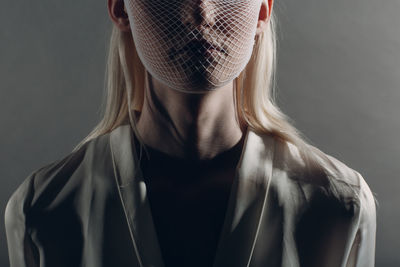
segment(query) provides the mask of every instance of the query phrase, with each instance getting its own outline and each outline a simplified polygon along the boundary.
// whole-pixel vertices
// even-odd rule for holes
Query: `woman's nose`
[[[188,12],[182,12],[182,14],[185,14],[183,19],[186,25],[190,24],[190,26],[194,28],[203,27],[210,27],[214,22],[214,17],[216,13],[216,6],[214,0],[186,0],[182,10],[188,10]]]

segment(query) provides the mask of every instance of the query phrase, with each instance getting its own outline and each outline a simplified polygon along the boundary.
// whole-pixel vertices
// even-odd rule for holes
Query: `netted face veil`
[[[235,79],[243,70],[250,59],[253,49],[259,11],[263,0],[124,0],[125,5],[129,18],[134,42],[139,56],[146,69],[150,74],[161,82],[174,89],[186,92],[197,92],[216,89],[225,85]]]

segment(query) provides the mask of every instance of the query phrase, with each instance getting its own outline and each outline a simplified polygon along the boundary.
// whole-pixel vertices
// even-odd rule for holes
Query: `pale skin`
[[[143,108],[137,124],[139,133],[145,144],[174,157],[192,159],[197,161],[208,160],[233,147],[241,139],[243,132],[238,121],[234,104],[233,82],[212,91],[192,93],[187,93],[175,90],[150,77],[152,93],[146,92]],[[131,31],[123,0],[108,0],[108,12],[114,24],[122,31]],[[273,6],[273,0],[266,0],[260,8],[256,34],[259,34],[267,28]]]

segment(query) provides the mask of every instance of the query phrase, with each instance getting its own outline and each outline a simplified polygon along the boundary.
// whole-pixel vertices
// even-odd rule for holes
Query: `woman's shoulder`
[[[316,240],[320,240],[320,233],[324,233],[322,246],[335,252],[345,248],[350,263],[356,257],[369,266],[374,260],[375,243],[377,220],[376,208],[378,203],[373,192],[361,173],[339,159],[310,144],[301,148],[290,142],[276,142],[273,175],[271,182],[271,196],[273,200],[270,206],[276,205],[275,209],[285,214],[285,221],[289,221],[291,232],[295,233],[297,241],[302,244],[301,249],[304,244],[312,244]]]
[[[310,144],[301,148],[289,142],[279,141],[275,147],[274,172],[276,173],[275,186],[280,188],[279,190],[291,194],[293,199],[297,198],[292,195],[297,193],[297,197],[298,203],[306,203],[312,205],[320,203],[324,200],[328,202],[334,202],[351,212],[355,212],[359,211],[368,213],[375,214],[375,207],[378,203],[370,187],[361,173],[339,159]],[[291,192],[287,192],[285,188],[292,188]]]
[[[27,213],[45,209],[52,205],[58,205],[64,201],[75,192],[79,191],[79,187],[88,182],[93,182],[94,175],[98,179],[104,171],[108,164],[104,164],[109,158],[109,134],[105,134],[92,139],[84,144],[76,150],[69,153],[58,159],[52,161],[30,172],[24,180],[18,186],[8,199],[5,211],[5,217],[6,221],[22,215],[27,215]]]

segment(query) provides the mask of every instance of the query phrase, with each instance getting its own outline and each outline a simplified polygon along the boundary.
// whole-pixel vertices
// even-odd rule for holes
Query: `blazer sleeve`
[[[375,256],[376,234],[377,217],[376,216],[376,204],[377,202],[373,194],[368,185],[363,178],[360,173],[356,172],[360,182],[360,190],[359,194],[360,204],[360,217],[356,234],[351,248],[346,267],[375,267]]]
[[[5,226],[9,257],[10,263],[10,267],[34,267],[39,266],[39,257],[38,248],[32,240],[27,223],[27,218],[26,214],[29,201],[32,197],[33,192],[32,187],[34,174],[30,174],[11,196],[7,203],[5,210]]]

